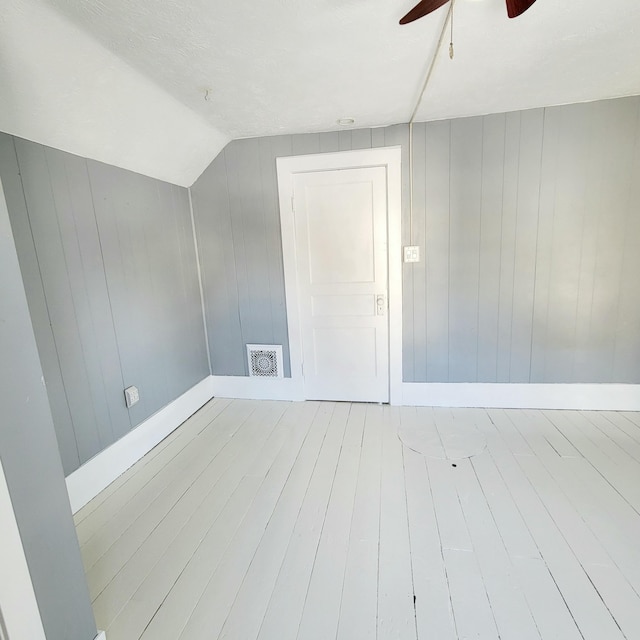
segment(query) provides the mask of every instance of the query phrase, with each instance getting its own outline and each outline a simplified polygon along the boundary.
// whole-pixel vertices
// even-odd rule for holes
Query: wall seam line
[[[47,314],[47,318],[56,355],[56,358],[60,372],[60,380],[64,394],[75,444],[78,463],[81,464],[80,459],[80,452],[74,422],[69,403],[69,399],[65,381],[62,373],[62,369],[57,341],[55,336],[51,319],[51,313],[42,275],[42,269],[37,249],[28,205],[26,195],[20,162],[17,149],[15,136],[12,136],[12,141],[23,198],[25,205],[25,210],[34,251],[44,301]],[[45,388],[48,397],[48,391],[46,385],[46,379],[44,379],[45,383]]]
[[[82,339],[76,301],[71,283],[67,252],[64,245],[63,233],[60,222],[59,205],[56,200],[53,181],[49,159],[50,152],[46,146],[43,152],[51,196],[51,201],[55,218],[55,225],[60,242],[60,249],[65,269],[68,285],[70,300],[70,308],[72,309],[74,321],[77,329],[79,351],[82,355],[82,367],[87,377],[87,386],[90,396],[89,406],[94,419],[94,426],[93,431],[102,450],[110,444],[103,443],[98,423],[93,395],[93,389],[89,379],[86,354],[86,349]],[[65,184],[68,188],[67,168],[64,164]],[[72,415],[72,421],[75,435],[75,423]],[[69,201],[71,207],[71,194],[69,191]],[[77,235],[77,229],[74,222],[74,231]],[[68,407],[71,415],[71,406]],[[61,374],[63,377],[62,366],[61,368]],[[86,462],[81,460],[80,464]]]
[[[539,251],[541,206],[542,196],[542,179],[544,167],[546,128],[546,122],[547,108],[543,108],[542,115],[542,129],[539,166],[540,170],[540,174],[538,189],[538,199],[536,229],[535,254],[533,280],[533,296],[531,314],[531,333],[529,347],[529,368],[528,383],[532,383],[533,363],[535,322],[536,312],[536,303],[538,288],[538,273]]]
[[[195,219],[191,187],[187,188],[189,204],[191,225],[194,245],[199,289],[200,294],[201,308],[203,323],[208,366],[210,375],[213,375],[210,348],[207,321],[202,273],[198,243],[195,223]]]
[[[111,320],[111,324],[118,357],[118,366],[120,373],[121,386],[124,393],[125,385],[125,380],[122,361],[122,352],[114,315],[111,292],[104,253],[102,238],[95,202],[95,198],[90,168],[87,159],[84,159],[84,163],[87,177],[89,190],[91,195],[92,209],[94,220],[96,227],[96,232],[102,265],[102,271],[104,279]],[[130,432],[134,426],[130,411],[127,411]]]
[[[240,306],[240,292],[238,282],[238,263],[236,253],[236,234],[234,234],[231,205],[231,200],[229,182],[229,163],[228,152],[230,145],[223,150],[223,163],[225,174],[226,197],[230,236],[231,240],[231,251],[233,258],[233,272],[235,277],[234,282],[237,301],[237,312],[239,335],[241,348],[243,375],[248,377],[249,371],[246,356],[244,351],[245,339],[245,332],[243,324],[243,318]],[[227,266],[225,261],[225,274],[227,270]]]

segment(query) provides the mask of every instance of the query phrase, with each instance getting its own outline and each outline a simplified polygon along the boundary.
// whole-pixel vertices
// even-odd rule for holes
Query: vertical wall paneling
[[[184,328],[178,324],[171,341],[172,356],[177,364],[177,374],[170,388],[172,394],[180,389],[179,381],[192,379],[195,364],[198,371],[202,371],[203,357],[207,362],[206,373],[209,373],[208,359],[206,353],[206,340],[201,305],[200,287],[198,277],[193,225],[190,213],[189,193],[186,189],[173,185],[167,185],[170,189],[170,199],[175,227],[175,237],[178,241],[176,260],[176,267],[180,277],[175,282],[175,294],[168,299],[171,314],[173,304],[172,300],[179,300],[180,304],[184,304],[183,317],[187,330],[196,339],[182,340],[181,335]],[[194,305],[197,297],[198,306]],[[160,183],[159,188],[166,185]],[[183,215],[186,211],[190,215]],[[201,378],[199,373],[196,377]]]
[[[119,348],[124,385],[137,385],[141,393],[141,401],[130,410],[133,424],[138,424],[203,379],[208,372],[196,266],[187,193],[176,194],[174,186],[95,162],[89,161],[89,172],[96,205],[96,213],[102,245],[106,276]]]
[[[131,420],[135,425],[152,412],[157,372],[151,372],[151,378],[142,379],[144,363],[149,354],[153,344],[152,330],[140,332],[144,314],[153,315],[157,312],[152,301],[152,293],[148,281],[148,272],[141,258],[146,252],[142,229],[145,212],[140,210],[134,219],[124,213],[138,208],[137,195],[126,175],[121,176],[120,189],[114,189],[118,178],[116,169],[89,162],[89,173],[95,200],[96,214],[105,264],[105,272],[111,296],[110,300],[120,354],[124,388],[134,384],[140,389],[140,402],[130,409]],[[137,281],[144,281],[144,288],[137,296],[132,286]],[[142,356],[128,361],[126,355],[135,351]],[[134,246],[141,252],[139,269],[137,264]],[[117,216],[116,211],[122,211],[125,215]]]
[[[386,128],[379,127],[371,130],[371,144],[372,148],[381,147],[385,146],[385,136]]]
[[[282,244],[278,197],[276,161],[277,157],[292,155],[292,141],[290,136],[278,136],[270,139],[270,156],[267,167],[269,179],[272,185],[273,227],[271,238],[275,244],[270,245],[272,249],[270,255],[273,265],[273,272],[278,275],[272,281],[273,288],[270,295],[273,305],[273,299],[278,300],[277,313],[274,312],[274,343],[283,345],[284,375],[291,376],[289,356],[288,330],[284,281],[284,269],[282,257]]]
[[[351,150],[364,149],[370,149],[372,145],[372,138],[371,129],[356,129],[351,132]]]
[[[258,211],[245,210],[244,205],[248,199],[244,192],[254,192],[260,186],[250,182],[250,178],[256,174],[251,168],[253,152],[252,147],[253,140],[243,140],[234,145],[229,145],[225,150],[227,170],[230,216],[235,258],[235,269],[237,281],[239,316],[243,336],[255,337],[256,331],[253,326],[266,325],[268,321],[260,311],[257,316],[253,311],[254,305],[251,295],[250,275],[253,275],[252,265],[256,264],[249,253],[251,240],[245,237],[245,230],[252,224],[256,227],[260,227],[262,221]],[[247,375],[247,366],[244,362],[243,375]],[[245,174],[249,178],[245,183]]]
[[[291,154],[296,155],[312,154],[320,152],[320,139],[323,134],[301,134],[299,135],[291,136],[292,149]],[[344,150],[344,140],[347,133],[350,137],[350,132],[341,131],[338,135],[339,139],[339,150]]]
[[[638,282],[635,277],[625,277],[621,285],[617,318],[613,366],[616,378],[628,382],[637,381],[637,367],[640,360],[640,344],[637,338],[640,325],[640,306],[637,302]],[[640,251],[638,251],[638,239],[640,239],[640,217],[637,204],[640,200],[640,135],[640,100],[633,105],[635,109],[635,133],[632,137],[635,141],[634,154],[630,166],[632,179],[626,204],[626,220],[623,274],[640,274]]]
[[[231,223],[227,181],[226,152],[222,152],[213,162],[198,181],[198,188],[192,188],[192,195],[201,266],[212,370],[215,374],[224,367],[227,375],[244,375],[243,343],[240,322],[234,246]]]
[[[348,130],[344,131],[339,131],[339,139],[340,151],[347,151],[353,149],[352,142],[352,131]]]
[[[497,378],[497,363],[501,254],[502,214],[502,196],[504,172],[505,134],[505,116],[501,114],[483,118],[480,229],[479,269],[477,371],[476,381],[481,382],[494,382]]]
[[[409,243],[408,230],[408,222],[409,184],[410,184],[408,171],[409,163],[408,144],[409,146],[409,133],[407,125],[393,125],[383,129],[384,133],[384,139],[383,146],[399,146],[402,150],[402,165],[403,169],[402,176],[402,215],[403,243]],[[377,134],[378,144],[383,141]],[[377,133],[376,129],[373,133]],[[372,133],[372,141],[374,136]]]
[[[450,176],[451,122],[439,122],[427,124],[425,174],[416,178],[426,182],[425,197],[427,203],[425,226],[426,237],[422,267],[426,272],[426,316],[422,322],[426,322],[426,342],[427,364],[426,377],[421,376],[412,378],[417,381],[449,381],[449,322],[450,316],[449,299],[450,231]]]
[[[264,306],[269,314],[269,326],[264,341],[269,344],[275,344],[275,335],[274,328],[277,324],[273,319],[279,315],[279,298],[275,292],[281,288],[277,272],[274,266],[273,256],[274,252],[273,247],[281,243],[279,235],[274,233],[274,226],[278,219],[276,215],[276,193],[273,188],[274,184],[269,168],[270,148],[269,139],[258,139],[258,147],[257,151],[260,191],[260,199],[256,204],[262,212],[263,230],[260,247],[264,256],[263,264],[268,266],[264,271],[263,294]]]
[[[542,143],[544,116],[544,110],[532,110],[521,113],[520,126],[517,186],[517,199],[515,213],[515,242],[514,246],[513,299],[509,370],[509,382],[522,383],[529,381],[531,362],[531,349],[538,229]]]
[[[607,131],[592,118],[588,124],[589,130],[585,134],[585,189],[583,198],[582,221],[581,228],[575,230],[580,236],[580,255],[579,276],[576,307],[576,321],[573,354],[573,363],[572,380],[588,379],[597,374],[593,367],[601,366],[598,356],[594,359],[591,355],[602,350],[602,345],[598,344],[604,327],[598,327],[591,338],[591,329],[594,319],[592,315],[598,251],[598,235],[601,222],[602,197],[602,154],[607,145]]]
[[[405,337],[414,346],[406,355],[406,370],[411,372],[411,378],[426,376],[427,365],[426,306],[426,272],[424,268],[426,239],[426,181],[422,179],[413,179],[413,210],[409,240],[408,244],[419,246],[422,250],[421,262],[406,264],[404,270],[405,291],[412,293],[405,296],[403,314],[407,314],[407,319],[404,323],[406,332]],[[426,176],[426,125],[416,123],[413,128],[413,166],[415,175]]]
[[[577,347],[576,352],[587,350],[592,370],[594,365],[602,367],[602,374],[611,379],[621,378],[623,373],[615,370],[616,339],[623,337],[619,330],[621,297],[623,289],[630,293],[626,286],[629,279],[637,279],[637,271],[625,272],[625,235],[629,210],[639,216],[640,204],[631,198],[640,176],[633,172],[636,149],[639,141],[637,123],[638,105],[631,100],[613,101],[609,108],[604,109],[602,103],[595,104],[592,113],[590,128],[592,132],[601,132],[602,145],[599,150],[600,160],[599,209],[593,290],[590,313],[591,323],[588,345]],[[628,326],[624,332],[625,337],[621,342],[632,348],[637,342],[639,328],[636,324],[635,329]],[[582,381],[583,371],[576,369],[573,374],[576,379]],[[590,345],[597,345],[597,350],[593,351]],[[638,297],[632,295],[636,304]]]
[[[265,213],[264,200],[266,196],[264,189],[260,160],[260,139],[255,139],[248,141],[243,141],[247,146],[241,154],[245,160],[242,166],[242,172],[238,174],[242,184],[237,215],[242,219],[241,231],[245,250],[245,259],[247,271],[248,303],[248,317],[258,320],[265,316],[265,322],[253,322],[248,337],[251,343],[266,344],[273,344],[273,316],[270,297],[269,260],[267,241],[268,222]]]
[[[114,398],[121,398],[123,382],[100,245],[86,163],[83,159],[51,149],[45,149],[66,263],[73,304],[76,311],[78,336],[82,349],[87,380],[91,393],[90,400],[92,404],[102,449],[130,430],[132,422],[123,402],[113,402]]]
[[[478,312],[480,222],[482,195],[483,122],[479,117],[453,121],[451,129],[450,185],[450,201],[449,218],[450,228],[449,249],[450,253],[449,270],[449,382],[465,382],[477,376]]]
[[[244,376],[244,346],[251,336],[280,336],[286,351],[286,315],[280,313],[284,304],[279,234],[269,231],[277,213],[272,200],[276,192],[275,157],[401,144],[403,151],[403,203],[402,242],[422,247],[421,263],[403,265],[403,375],[406,382],[605,383],[640,382],[639,288],[635,284],[639,261],[631,239],[637,238],[639,113],[640,97],[414,125],[414,224],[409,223],[408,125],[289,136],[261,140],[232,142],[225,150],[226,167],[217,158],[193,188],[201,251],[225,251],[230,261],[209,261],[203,271],[209,300],[229,300],[228,319],[236,313],[239,320],[219,323],[212,350],[219,353],[213,373]],[[268,287],[270,303],[262,304],[261,287]],[[227,292],[236,288],[239,299],[235,307]],[[254,232],[264,234],[260,243]]]
[[[208,371],[194,244],[187,190],[5,135],[0,136],[0,173],[8,186],[10,215],[65,473],[69,473],[130,431],[135,426],[202,380]],[[122,390],[132,384],[140,387],[141,402],[127,411]]]
[[[268,286],[267,303],[270,307],[271,317],[271,343],[283,345],[283,358],[285,366],[284,376],[290,375],[286,314],[286,303],[284,293],[284,273],[280,249],[282,245],[278,203],[277,180],[275,163],[271,160],[276,157],[272,139],[266,139],[260,140],[260,164],[263,199],[263,212],[265,223],[265,245],[268,261]]]
[[[547,338],[549,331],[549,302],[552,273],[552,251],[553,245],[558,148],[562,131],[561,111],[549,109],[545,111],[542,145],[541,174],[539,194],[538,228],[537,235],[536,276],[534,291],[534,299],[530,375],[530,382],[547,382],[546,372]]]
[[[337,132],[329,132],[325,133],[320,136],[320,152],[323,153],[335,152],[340,150],[340,132],[336,131]]]
[[[546,356],[545,379],[553,382],[574,381],[573,368],[575,353],[575,332],[579,293],[583,222],[589,147],[588,133],[592,112],[575,105],[564,109],[561,113],[561,134],[556,167],[556,187],[549,287],[548,328],[545,348],[547,352]]]
[[[40,270],[29,219],[15,149],[14,138],[5,134],[0,134],[0,174],[3,183],[6,201],[17,251],[39,354],[46,382],[46,387],[65,474],[69,473],[79,466],[79,454],[55,341],[46,301]]]
[[[497,382],[509,382],[511,361],[510,350],[512,339],[514,300],[515,247],[516,231],[516,213],[517,209],[521,124],[522,113],[511,113],[506,115],[505,128],[505,149],[503,171],[501,252],[498,311],[498,327]]]
[[[108,442],[105,433],[101,433],[92,400],[92,391],[89,382],[82,341],[78,339],[83,318],[79,318],[74,301],[62,236],[53,193],[53,184],[44,147],[16,138],[16,147],[28,213],[45,294],[47,307],[56,345],[57,353],[81,461],[87,460],[104,448]]]

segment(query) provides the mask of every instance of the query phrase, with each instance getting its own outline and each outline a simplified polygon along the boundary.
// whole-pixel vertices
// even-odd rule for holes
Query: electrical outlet
[[[138,388],[134,386],[130,386],[124,390],[125,400],[127,408],[130,408],[138,402],[140,398]]]
[[[404,246],[404,263],[416,263],[420,262],[420,246]]]

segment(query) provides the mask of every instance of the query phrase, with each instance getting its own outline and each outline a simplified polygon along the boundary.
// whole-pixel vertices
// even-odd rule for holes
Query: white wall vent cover
[[[250,377],[266,377],[283,378],[283,358],[281,345],[269,345],[247,344],[247,350],[249,373]]]

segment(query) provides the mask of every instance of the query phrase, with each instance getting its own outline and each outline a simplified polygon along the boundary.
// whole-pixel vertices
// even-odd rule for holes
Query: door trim
[[[300,399],[304,399],[304,382],[302,370],[302,339],[299,310],[293,194],[294,178],[295,174],[332,170],[375,167],[386,167],[387,176],[388,300],[389,334],[389,392],[390,404],[397,405],[402,403],[402,307],[401,196],[401,146],[276,158],[285,285],[285,293],[292,382]]]

